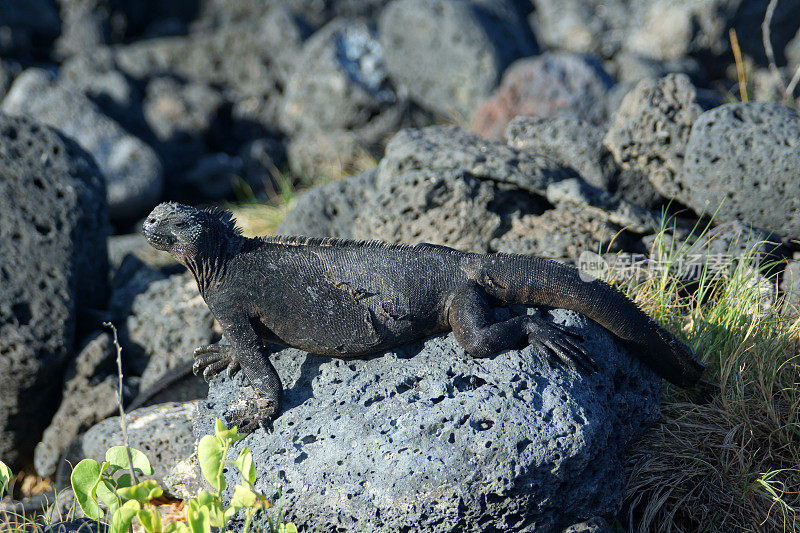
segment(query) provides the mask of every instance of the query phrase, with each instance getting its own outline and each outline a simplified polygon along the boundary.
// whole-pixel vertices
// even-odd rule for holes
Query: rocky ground
[[[771,258],[787,259],[781,289],[793,295],[800,280],[800,113],[786,89],[800,63],[800,0],[779,0],[770,29],[777,68],[770,70],[760,30],[767,0],[559,0],[179,0],[4,0],[0,5],[0,408],[0,460],[63,482],[64,457],[98,454],[115,439],[116,385],[116,351],[105,320],[118,327],[125,371],[125,402],[185,367],[195,346],[219,341],[221,335],[190,276],[148,248],[135,232],[142,217],[160,200],[176,200],[201,205],[252,197],[272,200],[289,184],[303,188],[278,233],[443,244],[467,251],[536,254],[580,264],[586,253],[650,255],[665,240],[689,245],[701,262],[736,256],[755,244]],[[262,475],[283,471],[297,521],[344,528],[362,520],[394,530],[429,521],[431,532],[485,528],[557,530],[597,515],[612,517],[621,502],[623,449],[657,414],[658,390],[646,370],[628,363],[592,324],[578,323],[607,358],[612,382],[587,383],[553,371],[524,350],[506,353],[526,361],[527,368],[511,368],[504,358],[470,363],[447,336],[380,358],[345,364],[287,349],[278,356],[293,399],[275,432],[252,441]],[[188,376],[147,402],[143,439],[168,484],[172,469],[188,452],[230,386],[223,378],[212,383],[212,401],[196,412],[191,401],[207,396],[208,386]],[[749,101],[743,103],[728,33],[733,28],[741,49]],[[393,483],[392,472],[407,470],[423,477],[409,485]],[[711,232],[699,240],[690,232],[695,222],[711,223]],[[668,233],[657,238],[663,212],[675,216]],[[496,409],[488,429],[476,411]],[[395,457],[391,473],[379,464],[386,455]],[[313,430],[291,430],[293,420]],[[786,312],[799,308],[795,295]]]

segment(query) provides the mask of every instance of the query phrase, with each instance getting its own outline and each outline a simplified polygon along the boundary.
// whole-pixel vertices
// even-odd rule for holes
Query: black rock
[[[30,457],[34,446],[58,405],[61,372],[73,353],[77,327],[87,328],[90,310],[105,308],[108,291],[108,262],[106,249],[107,219],[104,180],[92,158],[74,142],[49,127],[28,120],[0,114],[0,355],[0,388],[3,392],[0,411],[0,458],[14,468]]]

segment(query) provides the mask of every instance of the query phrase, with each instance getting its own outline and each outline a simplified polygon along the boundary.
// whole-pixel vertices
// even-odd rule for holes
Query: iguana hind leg
[[[491,310],[482,288],[476,284],[469,284],[457,292],[452,299],[448,312],[448,321],[456,339],[470,354],[476,357],[485,357],[506,349],[522,345],[526,339],[552,362],[583,370],[590,373],[598,370],[596,364],[579,342],[582,338],[562,326],[553,324],[533,315],[518,316],[501,322],[492,322],[490,315]]]

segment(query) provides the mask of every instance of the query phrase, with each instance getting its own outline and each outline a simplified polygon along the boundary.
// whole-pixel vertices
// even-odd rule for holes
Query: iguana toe
[[[561,325],[537,320],[529,324],[529,342],[545,353],[550,361],[577,370],[593,373],[598,370],[597,365],[588,352],[577,342],[583,338]]]
[[[237,371],[242,367],[238,359],[238,357],[228,364],[226,372],[228,378],[232,379]]]
[[[206,382],[208,382],[216,375],[223,370],[229,367],[229,363],[225,360],[221,360],[208,364],[203,370],[203,377]]]
[[[195,350],[194,355],[193,373],[197,375],[202,372],[204,378],[207,382],[214,376],[223,370],[227,368],[227,373],[230,378],[240,366],[239,360],[233,347],[226,345],[217,345],[201,346]]]

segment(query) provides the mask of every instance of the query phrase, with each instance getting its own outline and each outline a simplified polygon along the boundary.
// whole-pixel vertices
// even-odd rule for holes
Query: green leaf
[[[294,523],[289,522],[291,523],[281,524],[278,527],[278,533],[297,533],[297,528]]]
[[[255,493],[251,490],[249,486],[237,485],[234,490],[231,500],[231,506],[238,508],[251,507],[255,505],[257,497]]]
[[[230,429],[227,428],[220,418],[215,419],[215,435],[224,441],[228,441],[229,445],[243,439],[247,435],[238,433],[236,425]]]
[[[156,480],[146,480],[130,487],[117,488],[117,494],[124,500],[135,500],[142,503],[148,502],[153,499],[159,497],[163,494],[163,490]]]
[[[121,470],[129,470],[129,464],[126,446],[115,446],[108,449],[106,453],[106,460],[113,466]],[[153,470],[149,461],[144,453],[134,448],[130,448],[132,463],[133,461],[133,469],[144,475],[153,475]]]
[[[226,487],[223,473],[224,451],[223,443],[217,437],[206,435],[199,441],[198,448],[198,461],[200,465],[202,474],[212,487],[221,492]]]
[[[95,492],[96,497],[103,501],[108,506],[109,510],[112,514],[118,509],[121,503],[114,491],[114,487],[110,481],[106,479],[101,479],[99,483],[96,485]]]
[[[195,503],[200,507],[208,509],[209,513],[209,517],[211,521],[211,525],[214,527],[222,528],[225,523],[221,500],[218,495],[209,492],[205,490],[200,490]]]
[[[240,453],[235,463],[241,473],[243,481],[251,486],[256,482],[256,471],[249,448],[245,447]]]
[[[226,508],[223,513],[223,519],[225,524],[235,515],[238,510],[237,508],[232,505]]]
[[[199,506],[206,507],[210,506],[219,501],[219,497],[203,489],[202,488],[199,492],[196,500]]]
[[[202,507],[194,500],[189,500],[186,511],[187,523],[191,532],[194,533],[211,533],[211,523],[209,511],[207,507]]]
[[[209,513],[210,521],[212,526],[221,530],[224,530],[225,522],[226,524],[225,514],[220,504],[216,506],[212,507],[207,507]]]
[[[7,488],[10,481],[13,477],[13,474],[10,468],[4,463],[0,460],[0,497],[2,497]]]
[[[172,522],[164,526],[163,533],[190,533],[190,530],[186,523],[182,522]]]
[[[136,515],[145,531],[148,533],[162,533],[162,526],[161,515],[155,507],[151,506],[147,508],[139,510]]]
[[[100,466],[95,460],[89,459],[84,459],[75,466],[71,475],[71,484],[77,500],[85,515],[93,519],[98,520],[104,515],[98,504],[95,492],[97,486],[101,478],[101,473]]]
[[[134,484],[130,473],[124,473],[117,478],[115,483],[117,487],[129,487]]]
[[[131,525],[132,520],[140,509],[139,501],[131,500],[124,504],[113,514],[109,533],[127,533]]]

